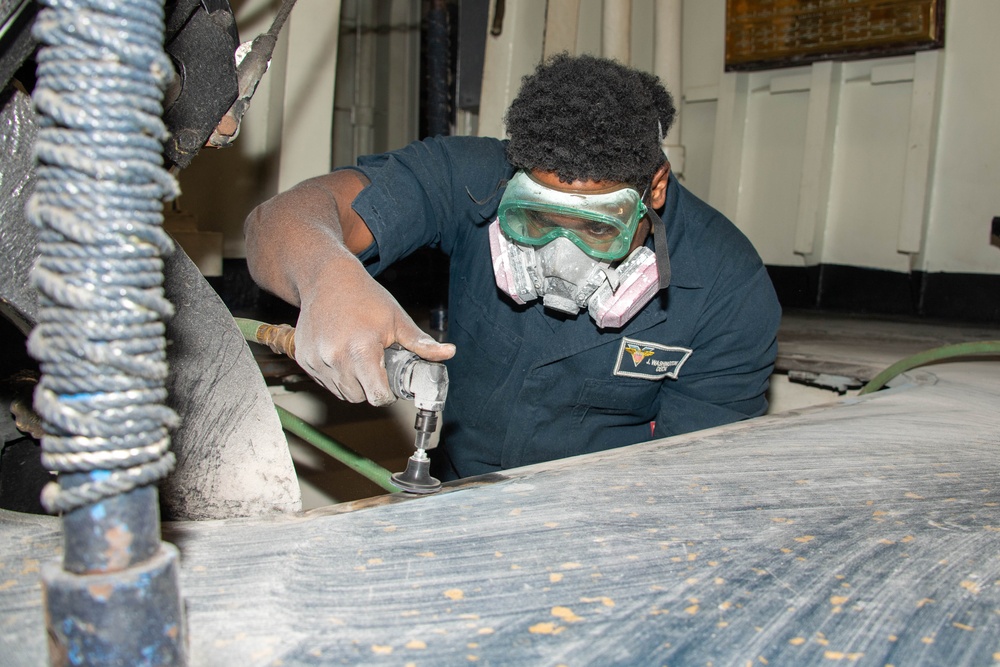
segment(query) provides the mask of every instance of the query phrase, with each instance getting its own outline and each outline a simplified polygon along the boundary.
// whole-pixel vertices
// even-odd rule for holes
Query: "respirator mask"
[[[524,304],[542,297],[544,306],[572,316],[586,308],[599,328],[619,328],[629,321],[664,285],[658,268],[657,253],[641,245],[626,257],[640,222],[648,212],[659,223],[656,213],[647,209],[638,191],[628,187],[586,194],[560,191],[547,187],[522,170],[512,177],[501,200],[495,220],[489,230],[494,273],[498,287],[516,303]],[[655,235],[666,237],[660,223]]]

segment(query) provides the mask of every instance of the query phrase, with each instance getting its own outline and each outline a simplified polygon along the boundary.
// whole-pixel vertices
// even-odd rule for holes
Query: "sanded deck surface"
[[[435,496],[412,498],[393,496],[270,519],[190,522],[164,526],[164,538],[179,547],[192,665],[747,665],[990,665],[1000,660],[1000,362],[981,360],[939,364],[911,372],[887,391],[642,445],[525,468],[448,487]],[[53,518],[0,513],[0,665],[43,665],[47,661],[38,568],[61,552],[60,523]],[[876,366],[951,339],[872,338],[861,329],[844,335],[864,347],[859,366]],[[786,339],[785,352],[821,358],[824,344],[809,322],[802,340]],[[985,339],[991,332],[960,331],[959,339]]]

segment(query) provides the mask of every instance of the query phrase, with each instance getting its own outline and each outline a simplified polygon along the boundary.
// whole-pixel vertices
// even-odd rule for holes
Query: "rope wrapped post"
[[[173,311],[163,294],[163,258],[174,246],[162,228],[162,202],[177,195],[176,181],[163,169],[161,156],[166,130],[161,120],[163,91],[173,72],[163,48],[164,14],[163,0],[43,0],[33,31],[40,44],[34,100],[40,127],[36,145],[37,185],[25,212],[39,228],[39,258],[32,276],[39,294],[39,320],[28,341],[28,350],[40,363],[42,376],[35,393],[35,407],[44,422],[43,464],[58,472],[58,483],[46,488],[41,502],[49,511],[62,515],[64,551],[62,562],[46,563],[42,572],[51,665],[187,665],[186,630],[178,583],[177,548],[161,541],[156,483],[174,467],[169,434],[178,417],[165,405],[167,369],[164,321]]]

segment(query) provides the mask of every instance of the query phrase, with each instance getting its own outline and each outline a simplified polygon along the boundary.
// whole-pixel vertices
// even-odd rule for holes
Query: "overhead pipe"
[[[673,96],[675,105],[678,109],[673,125],[663,138],[662,145],[675,175],[682,176],[684,172],[685,149],[681,142],[681,125],[683,117],[681,110],[683,99],[682,61],[683,57],[682,42],[683,12],[682,14],[683,0],[656,0],[655,10],[654,72]]]
[[[605,0],[603,4],[602,53],[604,57],[614,59],[625,65],[631,64],[631,30],[632,0]]]
[[[41,568],[51,665],[187,665],[186,629],[178,584],[178,550],[160,540],[159,507],[156,485],[174,466],[168,430],[177,424],[177,415],[165,405],[167,370],[164,320],[173,313],[163,291],[163,256],[172,251],[172,242],[162,229],[162,201],[178,194],[177,184],[161,165],[166,129],[161,119],[163,93],[173,68],[163,49],[164,11],[162,0],[43,0],[33,31],[40,44],[33,101],[41,124],[36,143],[37,185],[25,211],[39,229],[39,257],[32,277],[39,295],[38,322],[28,339],[28,350],[39,363],[42,375],[35,393],[35,410],[43,417],[42,464],[58,473],[58,480],[43,491],[43,506],[62,517],[64,548],[62,562],[47,563]]]

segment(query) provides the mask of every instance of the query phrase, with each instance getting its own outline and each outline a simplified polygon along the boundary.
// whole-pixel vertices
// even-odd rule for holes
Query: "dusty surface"
[[[393,496],[291,516],[169,524],[164,538],[180,547],[192,665],[702,664],[985,665],[1000,659],[1000,395],[998,361],[944,363],[912,373],[892,390],[614,451],[525,468],[414,500]],[[61,550],[58,520],[0,513],[0,651],[6,665],[37,665],[46,662],[38,566]]]

